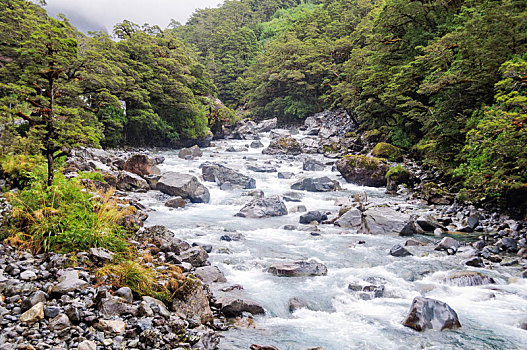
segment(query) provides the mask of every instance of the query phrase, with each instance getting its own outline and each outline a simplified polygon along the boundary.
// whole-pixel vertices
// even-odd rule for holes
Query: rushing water
[[[255,317],[255,328],[230,330],[224,333],[219,349],[248,349],[252,343],[273,345],[283,350],[322,346],[325,350],[364,349],[527,349],[527,332],[518,328],[518,324],[527,317],[527,282],[520,278],[518,268],[496,266],[493,270],[472,268],[494,278],[497,284],[474,287],[454,287],[443,282],[449,271],[467,269],[461,256],[449,256],[430,247],[409,247],[414,256],[398,258],[387,255],[393,244],[404,244],[405,237],[360,235],[353,229],[343,229],[329,225],[320,225],[320,236],[300,229],[298,222],[301,213],[291,213],[287,216],[262,219],[247,219],[233,216],[251,197],[244,195],[248,190],[220,190],[216,183],[204,182],[211,192],[210,204],[190,204],[181,210],[164,207],[160,192],[151,191],[141,200],[153,209],[146,225],[162,224],[173,230],[178,237],[187,241],[213,245],[210,261],[222,270],[229,282],[213,286],[213,290],[238,283],[243,286],[242,297],[261,303],[267,315]],[[302,195],[301,203],[287,202],[288,209],[302,203],[309,210],[328,210],[336,214],[339,208],[334,204],[337,198],[350,196],[360,190],[366,190],[370,202],[379,203],[391,202],[424,211],[428,208],[403,203],[401,197],[387,196],[382,189],[355,186],[347,183],[329,166],[322,172],[302,172],[302,156],[293,161],[260,154],[262,149],[251,149],[247,152],[231,153],[225,151],[228,146],[245,146],[248,141],[222,141],[204,151],[204,156],[196,160],[179,159],[176,152],[161,153],[167,158],[161,166],[162,171],[175,171],[200,175],[199,165],[206,161],[219,162],[256,179],[256,188],[264,191],[266,196],[291,192],[290,185],[303,176],[317,177],[325,175],[340,181],[344,191],[324,193],[296,191]],[[453,331],[428,331],[419,333],[400,324],[408,312],[413,298],[420,295],[447,302],[458,314],[463,328]],[[292,278],[273,276],[265,270],[272,263],[311,259],[324,263],[328,268],[327,276]],[[357,293],[347,289],[349,284],[385,284],[384,297],[363,301]],[[267,161],[281,171],[292,171],[295,175],[291,180],[277,179],[277,173],[258,173],[247,170],[246,164],[266,165]],[[289,299],[296,296],[307,303],[308,307],[289,313]],[[246,237],[240,241],[221,241],[220,236],[233,229]],[[288,231],[281,229],[286,224],[297,225],[298,230]],[[262,141],[267,147],[269,141],[264,134]]]

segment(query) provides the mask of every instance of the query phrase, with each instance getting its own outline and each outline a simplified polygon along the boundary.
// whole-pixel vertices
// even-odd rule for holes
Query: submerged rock
[[[299,219],[299,223],[304,224],[309,224],[314,221],[318,222],[319,223],[325,220],[327,220],[327,216],[324,212],[318,211],[310,211],[305,214],[301,215]]]
[[[494,284],[495,282],[492,278],[485,275],[481,273],[474,271],[459,271],[449,274],[446,282],[452,285],[464,287],[465,286],[477,286],[487,284]]]
[[[327,275],[327,267],[320,263],[314,262],[300,261],[289,263],[280,263],[271,265],[268,269],[269,272],[277,276],[284,277],[293,277],[316,276]]]
[[[429,298],[417,297],[413,301],[408,315],[403,322],[403,325],[414,329],[418,331],[423,331],[427,329],[439,330],[440,331],[447,329],[453,329],[461,327],[457,314],[449,305],[441,301]]]
[[[166,172],[159,180],[157,184],[157,189],[166,194],[173,196],[179,196],[183,198],[187,198],[194,203],[208,203],[210,199],[210,195],[208,189],[198,181],[196,177],[191,175],[174,172]]]
[[[411,256],[412,254],[407,250],[403,247],[401,245],[397,244],[391,248],[389,254],[396,257],[400,257]]]
[[[266,198],[258,198],[254,199],[244,206],[235,216],[250,218],[262,218],[287,215],[288,213],[287,209],[285,205],[278,196],[274,196]]]

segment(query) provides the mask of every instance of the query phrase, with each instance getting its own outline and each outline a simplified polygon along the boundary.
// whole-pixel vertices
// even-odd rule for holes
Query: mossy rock
[[[386,179],[392,181],[397,184],[407,184],[409,183],[411,178],[411,174],[409,170],[407,170],[404,166],[400,165],[396,165],[396,166],[390,168],[387,173],[386,175]]]
[[[381,187],[386,185],[386,174],[389,168],[385,159],[372,157],[361,155],[348,155],[337,161],[337,169],[348,182],[363,186]]]
[[[374,156],[388,159],[390,161],[397,161],[401,159],[402,159],[402,150],[399,148],[395,146],[385,142],[379,142],[377,144],[372,151],[372,153]]]
[[[363,133],[362,138],[367,142],[377,142],[381,139],[382,135],[381,131],[380,131],[377,129],[372,129],[374,130],[370,130]]]
[[[421,191],[423,198],[430,204],[448,205],[453,203],[453,196],[446,190],[437,184],[433,182],[429,182],[424,184],[423,185]]]
[[[291,137],[284,137],[272,142],[271,143],[268,148],[264,149],[262,152],[264,154],[279,154],[298,155],[302,153],[302,147],[300,143],[295,139]]]

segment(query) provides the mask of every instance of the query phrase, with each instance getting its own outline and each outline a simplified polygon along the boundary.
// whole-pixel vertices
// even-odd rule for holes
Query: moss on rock
[[[385,159],[372,157],[361,155],[348,155],[337,161],[337,169],[347,181],[353,183],[364,186],[382,187],[382,186],[386,185],[386,174],[388,170],[388,166]]]
[[[401,159],[402,157],[402,150],[399,148],[395,146],[385,142],[379,142],[377,144],[372,151],[372,153],[374,156],[388,159],[390,161],[397,161]]]

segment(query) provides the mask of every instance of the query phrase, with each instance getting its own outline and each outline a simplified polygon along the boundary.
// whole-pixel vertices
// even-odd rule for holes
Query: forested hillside
[[[209,68],[222,98],[232,108],[242,107],[254,118],[278,117],[282,122],[290,123],[327,108],[342,107],[357,114],[363,130],[378,129],[386,140],[441,169],[467,197],[492,201],[517,200],[525,195],[527,177],[525,124],[527,108],[527,55],[527,4],[521,0],[475,1],[340,0],[306,1],[295,2],[242,0],[226,2],[221,8],[199,11],[183,26],[174,30],[200,52],[201,62]],[[270,8],[270,2],[279,10],[269,17],[262,7]]]

